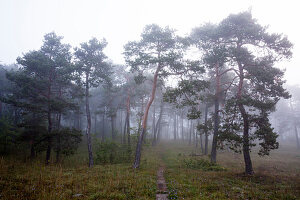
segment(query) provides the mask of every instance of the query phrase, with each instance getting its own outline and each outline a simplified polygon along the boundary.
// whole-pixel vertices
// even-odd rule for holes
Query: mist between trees
[[[31,51],[17,58],[17,64],[1,66],[0,140],[1,146],[1,155],[14,154],[21,151],[32,159],[45,153],[45,163],[61,162],[64,157],[75,153],[80,143],[87,143],[88,164],[90,168],[96,163],[132,162],[133,168],[139,168],[144,145],[156,145],[162,140],[176,141],[197,146],[204,155],[210,155],[210,163],[216,163],[218,149],[223,149],[244,154],[245,174],[253,174],[250,152],[253,147],[257,148],[260,156],[268,155],[271,150],[279,148],[279,139],[283,142],[293,142],[295,147],[300,148],[298,136],[298,110],[300,99],[298,86],[288,86],[288,91],[284,87],[284,71],[273,66],[281,61],[290,59],[292,55],[292,44],[283,34],[269,33],[267,28],[258,24],[249,11],[231,15],[217,24],[207,24],[194,28],[187,37],[179,37],[173,29],[152,24],[145,26],[139,40],[128,42],[124,47],[125,65],[118,65],[109,60],[103,52],[107,44],[106,40],[93,38],[75,48],[61,42],[62,38],[53,32],[45,35],[41,49]]]

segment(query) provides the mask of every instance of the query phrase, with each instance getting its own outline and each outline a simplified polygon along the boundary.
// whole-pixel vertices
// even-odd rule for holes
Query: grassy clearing
[[[71,158],[66,161],[64,165],[53,165],[47,166],[38,162],[29,162],[25,163],[20,161],[1,158],[0,161],[0,199],[10,200],[11,199],[73,199],[123,199],[154,199],[156,191],[156,171],[158,167],[158,161],[151,158],[155,158],[146,148],[144,152],[149,152],[145,154],[140,170],[134,171],[129,164],[97,165],[91,169],[82,163],[86,159],[78,159],[78,162],[75,162],[75,158]],[[74,162],[75,166],[70,166],[72,159]]]
[[[134,171],[131,167],[131,163],[119,164],[100,164],[91,169],[87,167],[86,152],[80,150],[78,154],[64,160],[63,164],[46,166],[37,160],[33,162],[14,158],[0,158],[0,199],[10,200],[27,199],[87,199],[92,200],[101,199],[155,199],[156,187],[156,175],[159,165],[164,164],[166,169],[165,176],[169,190],[169,199],[210,199],[283,199],[287,200],[300,199],[300,154],[287,147],[283,147],[279,150],[272,152],[270,157],[258,157],[253,151],[252,158],[255,172],[255,176],[243,176],[244,167],[242,155],[224,151],[218,153],[218,165],[210,165],[207,156],[199,156],[199,151],[187,145],[163,143],[156,147],[144,147],[141,169]]]
[[[261,158],[253,154],[253,160],[255,176],[244,176],[242,172],[244,167],[241,155],[237,155],[227,152],[221,152],[218,156],[218,162],[227,170],[215,170],[195,169],[192,167],[187,167],[182,157],[188,157],[196,163],[200,160],[207,159],[209,157],[201,156],[190,156],[194,150],[191,147],[178,145],[164,145],[163,158],[167,166],[166,178],[170,192],[169,199],[258,199],[284,199],[288,200],[295,199],[300,199],[300,180],[299,173],[300,159],[297,160],[297,154],[289,151],[276,151],[273,156]]]

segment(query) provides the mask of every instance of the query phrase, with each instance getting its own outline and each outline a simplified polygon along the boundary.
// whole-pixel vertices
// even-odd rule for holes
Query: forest
[[[128,41],[123,50],[125,64],[117,64],[104,53],[108,43],[105,38],[92,38],[76,47],[63,43],[63,37],[54,32],[46,33],[40,48],[26,52],[18,57],[13,64],[0,64],[0,199],[274,199],[300,199],[300,147],[298,130],[299,126],[300,86],[285,84],[283,63],[292,59],[293,44],[284,34],[270,32],[268,27],[260,25],[249,10],[235,14],[231,14],[217,23],[205,23],[192,29],[187,36],[179,36],[172,27],[153,24],[146,25],[137,40]]]

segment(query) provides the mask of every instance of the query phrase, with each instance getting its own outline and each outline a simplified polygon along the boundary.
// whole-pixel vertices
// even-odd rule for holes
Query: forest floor
[[[217,159],[218,165],[210,165],[207,156],[200,156],[200,152],[191,146],[173,143],[162,143],[156,147],[144,147],[140,170],[131,169],[131,163],[117,164],[96,165],[90,169],[86,166],[86,156],[81,152],[65,160],[63,164],[45,166],[42,161],[25,161],[11,157],[0,157],[0,199],[10,200],[29,199],[75,199],[103,200],[124,199],[155,199],[157,194],[168,191],[168,199],[210,199],[284,199],[289,200],[300,199],[300,153],[288,147],[271,152],[271,156],[263,157],[257,156],[256,152],[252,151],[252,160],[255,172],[254,176],[244,176],[243,171],[243,156],[226,151],[218,152]],[[157,184],[160,172],[163,172],[167,188],[160,192]]]

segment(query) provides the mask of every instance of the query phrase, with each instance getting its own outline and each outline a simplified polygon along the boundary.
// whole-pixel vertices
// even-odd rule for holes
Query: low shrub
[[[119,144],[115,142],[111,141],[106,141],[104,142],[97,142],[96,147],[96,158],[95,160],[97,164],[110,164],[127,163],[131,162],[133,157],[132,151],[132,147],[128,145],[124,144]]]
[[[204,171],[224,171],[227,170],[223,167],[216,164],[214,164],[208,161],[209,160],[201,159],[186,158],[182,160],[183,164],[186,168],[193,169],[200,169]]]

